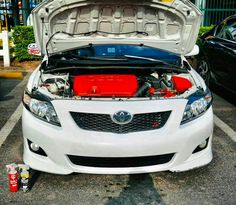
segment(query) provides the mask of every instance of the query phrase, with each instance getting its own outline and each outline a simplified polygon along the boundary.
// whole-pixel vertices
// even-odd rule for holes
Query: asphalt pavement
[[[228,101],[229,98],[218,94],[214,96],[214,113],[220,121],[216,121],[213,140],[213,149],[214,159],[209,165],[191,171],[179,173],[163,172],[150,174],[128,175],[102,175],[80,174],[73,174],[65,176],[45,173],[39,173],[38,177],[31,191],[27,193],[20,191],[16,193],[9,192],[7,176],[5,165],[13,162],[18,163],[22,163],[23,144],[22,139],[21,121],[19,112],[21,99],[26,82],[27,75],[24,80],[0,79],[0,133],[5,133],[6,139],[0,148],[0,205],[11,204],[23,205],[28,204],[67,204],[98,205],[102,204],[107,205],[149,205],[202,205],[206,204],[223,205],[236,205],[236,143],[232,137],[232,132],[235,133],[236,129],[236,106]]]

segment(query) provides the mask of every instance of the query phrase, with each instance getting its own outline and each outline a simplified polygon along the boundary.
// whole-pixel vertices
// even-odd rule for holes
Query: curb
[[[23,73],[19,71],[0,71],[0,78],[16,79],[23,79]]]

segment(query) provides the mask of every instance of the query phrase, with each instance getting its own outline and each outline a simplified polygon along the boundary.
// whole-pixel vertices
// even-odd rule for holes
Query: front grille
[[[123,125],[113,122],[110,115],[106,114],[80,113],[82,112],[70,112],[72,117],[76,123],[81,129],[93,131],[104,132],[118,133],[119,134],[135,132],[146,131],[152,130],[159,129],[163,127],[167,121],[170,115],[171,111],[167,111],[163,112],[148,113],[142,114],[135,114],[133,117],[132,121],[127,124],[123,124]]]
[[[137,167],[150,166],[163,164],[167,163],[173,158],[174,154],[175,153],[171,153],[171,154],[158,155],[154,156],[136,157],[123,157],[125,158],[111,157],[107,158],[101,157],[90,157],[80,156],[68,155],[68,157],[73,164],[82,166],[97,167],[112,168],[133,167]]]

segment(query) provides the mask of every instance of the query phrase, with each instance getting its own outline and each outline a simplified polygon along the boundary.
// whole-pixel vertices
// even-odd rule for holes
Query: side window
[[[236,42],[236,22],[230,26],[228,31],[229,31],[230,36],[234,42],[235,40]]]
[[[215,31],[215,36],[219,37],[220,34],[224,25],[223,23],[218,26],[217,27]]]
[[[223,27],[217,34],[217,30],[216,32],[216,35],[217,37],[232,41],[236,41],[236,19],[234,19],[221,26]]]

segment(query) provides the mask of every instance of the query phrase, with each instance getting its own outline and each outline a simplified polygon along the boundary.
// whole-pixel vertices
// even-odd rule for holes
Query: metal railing
[[[202,11],[204,15],[203,25],[206,26],[217,24],[226,18],[227,17],[236,14],[236,0],[195,0],[195,3],[198,4],[199,7]]]

